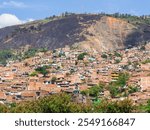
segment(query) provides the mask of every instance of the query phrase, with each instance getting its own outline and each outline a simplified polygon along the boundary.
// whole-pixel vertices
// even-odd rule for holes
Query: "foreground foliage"
[[[77,103],[71,101],[71,96],[63,93],[60,93],[62,94],[48,96],[37,100],[35,101],[31,101],[23,102],[19,104],[17,104],[15,108],[14,106],[10,111],[11,112],[20,113],[24,112],[22,113],[33,113],[31,112],[36,113],[65,113],[82,112],[90,112],[90,105],[81,104],[77,104]]]
[[[8,112],[8,113],[12,112],[13,113],[94,113],[123,113],[142,112],[150,112],[150,101],[148,101],[147,105],[143,106],[141,111],[139,108],[140,107],[135,106],[131,100],[127,99],[126,99],[122,101],[110,101],[102,99],[101,101],[95,104],[96,103],[89,102],[86,104],[77,103],[72,101],[71,99],[71,95],[66,94],[64,93],[60,93],[62,94],[53,95],[41,98],[35,101],[27,101],[16,104],[13,103],[13,104],[6,105],[0,104],[0,112],[4,113]]]
[[[104,100],[105,101],[103,101],[99,104],[94,107],[94,112],[107,113],[131,113],[135,111],[136,110],[136,106],[134,106],[131,100],[127,99],[126,99],[122,101],[109,102]]]

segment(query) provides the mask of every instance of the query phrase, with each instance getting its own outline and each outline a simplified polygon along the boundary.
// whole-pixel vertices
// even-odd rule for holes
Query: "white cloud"
[[[34,21],[34,19],[30,18],[31,19],[22,20],[22,24],[24,24],[29,23]]]
[[[15,16],[16,15],[8,14],[3,14],[1,15],[0,16],[0,28],[4,28],[3,27],[15,25],[21,24],[24,23]]]
[[[27,20],[27,22],[31,22],[35,20],[31,18]]]
[[[26,8],[28,6],[22,2],[12,1],[8,1],[6,2],[0,3],[0,8],[14,7],[15,8]]]
[[[4,28],[4,27],[16,25],[20,24],[24,24],[25,23],[34,21],[35,20],[31,18],[26,20],[21,20],[18,18],[16,18],[18,17],[12,14],[1,14],[0,17],[0,28]]]
[[[30,18],[29,19],[23,20],[22,23],[25,23],[34,21],[34,19]]]

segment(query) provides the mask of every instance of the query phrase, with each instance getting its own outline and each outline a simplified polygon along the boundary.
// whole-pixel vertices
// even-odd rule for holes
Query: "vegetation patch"
[[[41,98],[35,101],[26,101],[19,103],[18,103],[11,105],[12,104],[6,105],[0,104],[0,112],[5,113],[5,112],[12,113],[94,113],[92,112],[97,113],[126,113],[133,112],[137,111],[137,108],[130,99],[126,99],[122,101],[111,101],[103,100],[94,104],[92,104],[89,102],[86,104],[79,103],[73,102],[70,95],[63,93],[59,93],[61,94],[53,95]],[[148,113],[149,109],[149,108],[148,109],[147,106],[145,108]],[[148,105],[149,106],[149,102]]]
[[[86,55],[88,54],[84,52],[84,53],[79,54],[78,59],[79,60],[83,60],[85,56]]]

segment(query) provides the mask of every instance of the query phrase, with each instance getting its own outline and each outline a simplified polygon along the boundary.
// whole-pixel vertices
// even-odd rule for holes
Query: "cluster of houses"
[[[150,51],[146,51],[135,48],[127,50],[118,50],[119,55],[114,54],[117,52],[108,52],[102,53],[94,51],[90,51],[78,49],[73,49],[69,47],[59,49],[55,50],[46,52],[40,52],[36,54],[36,56],[26,59],[20,62],[18,61],[9,61],[6,66],[0,66],[0,103],[8,103],[19,102],[29,100],[35,100],[41,97],[62,92],[65,92],[74,95],[78,95],[78,102],[86,102],[86,97],[80,94],[81,91],[86,90],[96,85],[100,82],[108,84],[112,81],[116,80],[119,72],[127,72],[131,75],[127,85],[131,85],[138,86],[141,91],[130,94],[129,97],[137,103],[144,102],[150,99],[150,63],[143,64],[142,62],[150,58]],[[44,66],[48,66],[48,73],[45,77],[42,73],[37,73],[36,75],[32,75],[37,67],[42,67]],[[79,54],[86,53],[83,60],[79,60]],[[103,96],[107,98],[111,98],[108,92],[104,92]],[[101,56],[105,53],[106,57]]]

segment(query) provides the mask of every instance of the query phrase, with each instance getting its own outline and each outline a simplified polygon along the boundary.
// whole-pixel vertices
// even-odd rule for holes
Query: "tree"
[[[98,97],[101,91],[102,93],[105,85],[106,84],[100,83],[99,84],[95,86],[90,88],[89,91],[89,96],[92,96],[98,98]]]
[[[132,100],[128,99],[125,99],[125,100],[117,102],[118,110],[119,113],[130,113],[137,109],[135,105],[134,107]]]
[[[107,59],[108,56],[106,54],[102,54],[101,57],[105,59]]]
[[[129,113],[134,112],[138,109],[137,108],[130,99],[126,99],[122,101],[109,101],[104,99],[92,104],[89,102],[88,102],[85,104],[74,102],[73,103],[72,97],[71,95],[63,93],[58,93],[60,94],[49,95],[51,96],[42,97],[36,100],[30,101],[26,101],[14,104],[9,105],[9,107],[5,106],[7,105],[0,104],[0,112],[22,113],[89,113],[93,112],[114,113]],[[147,112],[150,112],[150,100],[144,110]]]
[[[140,50],[145,51],[146,50],[145,46],[142,46],[140,49]]]
[[[42,48],[38,50],[41,52],[47,52],[48,50],[48,48]]]
[[[82,95],[87,96],[89,95],[89,90],[84,90],[80,92]]]
[[[119,53],[115,51],[114,55],[117,57],[121,57],[123,56]]]
[[[124,87],[129,79],[129,74],[127,73],[119,73],[119,75],[118,79],[116,83],[116,85],[123,87]]]
[[[36,49],[30,48],[32,49],[30,49],[25,52],[23,57],[24,59],[29,58],[35,56],[35,54],[39,51]]]
[[[133,112],[137,109],[136,106],[134,106],[132,101],[128,99],[126,99],[122,101],[111,101],[103,100],[98,104],[94,106],[94,112],[98,112],[109,113],[129,113]]]
[[[146,107],[146,112],[150,113],[150,100],[148,100]]]
[[[11,50],[1,50],[0,53],[0,64],[5,65],[7,64],[7,60],[13,58],[14,56],[14,55]]]
[[[80,55],[79,53],[78,60],[83,60],[86,54],[87,56],[87,53],[86,53],[81,53]]]
[[[35,101],[30,101],[22,102],[16,105],[16,107],[13,107],[11,111],[11,112],[20,113],[64,113],[85,112],[91,112],[91,108],[90,104],[82,104],[74,102],[72,102],[71,97],[72,96],[64,93],[59,93],[61,94],[47,96],[39,99]]]
[[[127,73],[119,73],[119,75],[117,81],[112,81],[114,82],[109,83],[108,89],[110,92],[112,97],[115,97],[119,94],[125,91],[124,87],[127,83],[127,82],[129,79],[129,74]]]
[[[140,89],[136,86],[130,86],[128,87],[128,91],[130,94],[133,93],[140,91],[138,90]]]
[[[44,67],[39,67],[34,70],[37,71],[39,73],[43,74],[44,78],[49,72],[47,69],[50,67],[48,66],[42,66]]]
[[[52,77],[51,82],[53,84],[56,82],[57,78],[56,77]]]
[[[96,99],[99,95],[99,91],[100,93],[99,88],[98,86],[93,86],[95,87],[90,88],[89,92],[89,96],[96,97]]]
[[[108,88],[110,92],[111,96],[112,98],[113,96],[113,98],[117,96],[119,92],[119,87],[112,84],[110,84]]]
[[[0,113],[4,113],[8,112],[8,107],[5,105],[0,103]]]
[[[115,64],[117,64],[121,62],[121,60],[117,59],[115,60]]]

